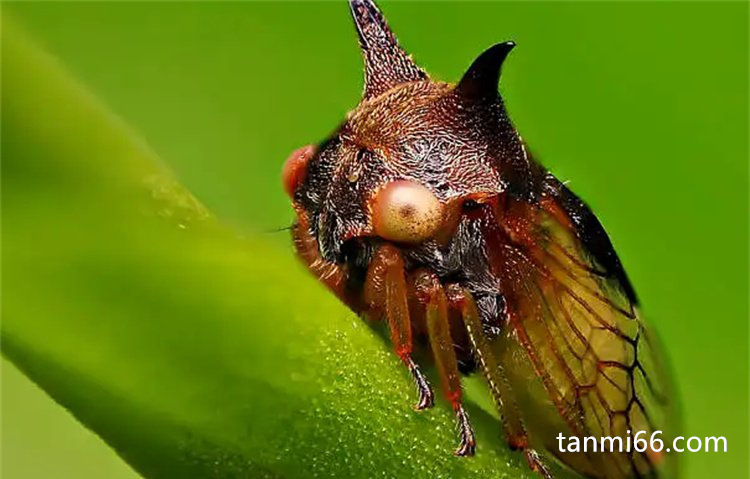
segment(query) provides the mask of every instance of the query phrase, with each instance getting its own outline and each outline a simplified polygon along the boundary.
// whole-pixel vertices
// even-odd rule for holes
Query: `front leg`
[[[401,254],[397,248],[391,245],[386,244],[379,247],[368,268],[364,288],[364,298],[371,311],[378,315],[384,316],[387,321],[391,336],[391,340],[396,353],[412,374],[419,392],[419,399],[416,405],[417,410],[433,407],[434,401],[434,395],[430,385],[422,371],[411,357],[413,346],[411,325],[408,306],[404,264]]]
[[[474,456],[476,444],[473,430],[466,412],[462,404],[462,391],[457,359],[455,354],[454,345],[451,335],[446,294],[438,278],[435,274],[425,270],[418,270],[413,277],[416,298],[425,308],[428,335],[436,365],[440,376],[445,396],[451,404],[455,412],[460,433],[460,444],[455,454],[459,456]]]

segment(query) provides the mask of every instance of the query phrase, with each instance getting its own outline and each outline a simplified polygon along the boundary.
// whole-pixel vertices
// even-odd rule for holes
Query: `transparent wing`
[[[672,401],[668,378],[664,373],[654,339],[640,317],[633,291],[604,230],[588,208],[563,186],[558,183],[537,203],[507,200],[496,233],[500,238],[490,250],[490,261],[501,279],[501,290],[507,305],[508,333],[489,342],[491,353],[506,363],[506,368],[516,372],[513,388],[529,390],[528,379],[518,374],[523,362],[530,365],[546,397],[544,401],[519,394],[516,402],[526,423],[535,424],[545,446],[563,460],[602,478],[668,477],[667,453],[650,448],[643,452],[634,451],[633,438],[638,431],[647,442],[655,431],[664,431],[656,436],[669,447],[674,430],[671,423]],[[624,450],[630,437],[631,452],[619,453],[617,442],[604,444],[604,454],[558,455],[556,435],[561,433],[580,437],[621,437]],[[545,404],[551,403],[562,421],[556,427],[554,421],[543,422]],[[568,431],[559,431],[561,423]]]

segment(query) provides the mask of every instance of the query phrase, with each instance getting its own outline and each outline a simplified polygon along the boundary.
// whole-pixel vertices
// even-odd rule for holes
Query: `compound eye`
[[[444,209],[442,204],[438,199],[429,189],[422,185],[408,180],[398,180],[390,183],[378,191],[373,199],[372,208],[373,216],[372,220],[375,233],[382,238],[390,241],[408,243],[420,243],[435,236],[442,225],[444,217]]]
[[[282,181],[285,191],[289,197],[293,199],[297,188],[304,179],[307,168],[307,164],[310,158],[314,155],[315,149],[314,145],[307,145],[292,152],[285,162],[282,169]]]

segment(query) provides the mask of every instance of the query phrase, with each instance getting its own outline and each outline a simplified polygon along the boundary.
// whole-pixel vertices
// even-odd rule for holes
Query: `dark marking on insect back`
[[[584,201],[558,180],[549,174],[546,179],[551,189],[560,199],[560,203],[572,221],[579,239],[601,267],[612,277],[618,281],[629,301],[634,305],[638,304],[636,293],[604,228],[599,220]]]

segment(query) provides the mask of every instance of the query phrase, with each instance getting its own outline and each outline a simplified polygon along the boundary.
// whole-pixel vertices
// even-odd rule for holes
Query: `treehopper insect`
[[[365,86],[362,100],[328,140],[294,151],[283,168],[283,182],[298,217],[292,229],[295,249],[308,268],[354,311],[370,320],[386,322],[395,352],[411,373],[419,391],[417,410],[434,405],[433,388],[412,355],[418,338],[428,339],[445,396],[455,411],[460,435],[457,456],[473,456],[477,443],[462,401],[461,374],[479,370],[485,377],[503,420],[504,437],[512,448],[523,451],[531,468],[547,479],[554,477],[548,461],[555,460],[587,478],[616,479],[639,477],[674,477],[677,463],[670,453],[652,450],[561,452],[556,437],[629,437],[640,431],[671,433],[671,396],[654,340],[641,318],[635,293],[603,227],[586,204],[535,160],[510,120],[497,88],[502,64],[515,45],[511,41],[494,45],[479,56],[456,85],[433,80],[405,53],[372,0],[349,1],[365,63]]]

